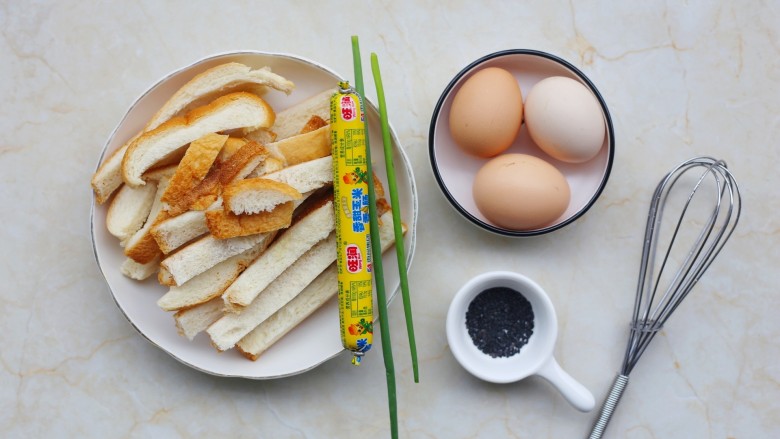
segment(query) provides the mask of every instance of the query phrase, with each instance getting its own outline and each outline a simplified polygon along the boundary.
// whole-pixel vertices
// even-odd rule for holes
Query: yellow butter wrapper
[[[337,241],[338,292],[341,339],[344,347],[353,353],[353,364],[359,365],[362,357],[373,345],[373,313],[371,249],[369,223],[368,171],[365,116],[361,98],[346,82],[341,82],[338,90],[331,98],[330,115],[334,181],[335,228]]]

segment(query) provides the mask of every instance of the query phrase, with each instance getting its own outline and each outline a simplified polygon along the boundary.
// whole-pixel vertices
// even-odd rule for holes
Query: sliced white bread
[[[273,142],[277,140],[277,134],[270,129],[264,128],[263,128],[249,132],[244,135],[244,139],[248,141],[254,141],[264,145]]]
[[[209,301],[215,298],[222,302],[221,296],[224,291],[248,265],[262,253],[267,246],[268,241],[261,241],[246,250],[219,263],[180,286],[174,286],[157,301],[157,306],[166,311],[176,311],[193,307]]]
[[[328,156],[305,162],[263,175],[263,178],[288,184],[301,193],[307,192],[318,189],[327,185],[332,184],[333,178],[332,156]]]
[[[311,118],[311,116],[316,115],[326,121],[330,119],[330,98],[336,92],[336,88],[332,88],[323,91],[285,110],[278,112],[275,123],[271,128],[277,135],[278,140],[284,139],[300,133],[303,128]]]
[[[293,83],[271,72],[266,68],[255,70],[237,63],[229,63],[209,69],[195,77],[177,91],[152,118],[143,129],[105,160],[94,175],[91,182],[98,203],[104,203],[122,183],[122,160],[130,144],[145,132],[152,130],[173,117],[182,114],[197,104],[206,100],[215,98],[217,94],[222,93],[226,94],[234,87],[247,83],[271,87],[289,94],[294,87]]]
[[[112,200],[109,206],[106,217],[106,225],[107,229],[110,233],[121,241],[127,240],[141,228],[149,215],[154,201],[157,190],[157,184],[151,183],[138,188],[132,188],[128,186],[122,186]]]
[[[120,268],[121,273],[127,277],[139,281],[147,279],[157,272],[159,268],[160,256],[158,256],[149,262],[144,264],[141,264],[127,257]]]
[[[167,254],[198,237],[208,233],[204,211],[200,210],[186,212],[158,223],[152,230],[152,234],[163,253]],[[329,155],[320,159],[306,162],[264,175],[264,178],[285,183],[291,186],[307,197],[312,191],[332,183],[332,160]],[[205,210],[213,210],[222,209],[222,204],[219,200]],[[269,157],[260,165],[262,167],[275,160]],[[257,168],[252,174],[256,174]]]
[[[312,131],[302,134],[298,134],[266,145],[266,147],[273,157],[283,161],[286,166],[290,166],[320,158],[331,154],[330,124]]]
[[[302,195],[298,190],[288,184],[269,179],[259,178],[252,178],[238,181],[230,184],[223,189],[223,200],[225,208],[235,214],[251,214],[273,210],[277,205],[291,201],[301,199]]]
[[[218,297],[196,306],[178,311],[173,316],[179,334],[191,340],[199,333],[205,330],[223,315],[223,301]]]
[[[207,329],[213,345],[219,350],[223,351],[231,348],[248,333],[296,296],[336,259],[336,245],[335,234],[331,234],[328,238],[319,242],[279,276],[248,306],[240,313],[227,313]]]
[[[108,200],[113,192],[122,185],[123,181],[121,173],[121,166],[122,160],[129,144],[125,144],[110,155],[99,167],[93,176],[91,182],[96,201],[101,204]],[[137,136],[134,136],[130,141],[136,140]]]
[[[225,162],[236,152],[248,142],[247,138],[242,138],[230,136],[227,140],[225,144],[220,152],[217,159],[221,162]]]
[[[299,134],[303,134],[318,129],[325,126],[330,123],[318,115],[312,115],[305,125],[304,125]]]
[[[298,220],[295,224],[279,236],[266,252],[249,266],[224,293],[223,297],[226,309],[233,311],[238,311],[247,306],[276,278],[316,244],[324,239],[333,231],[335,222],[332,201],[328,201]]]
[[[289,227],[292,221],[296,201],[287,202],[277,205],[270,211],[263,211],[258,213],[237,215],[225,210],[211,210],[205,212],[206,224],[210,232],[215,238],[224,239],[258,234],[283,229]]]
[[[262,99],[255,95],[244,92],[238,92],[219,97],[211,103],[193,110],[185,116],[173,118],[154,129],[143,134],[130,144],[122,160],[122,175],[125,183],[134,186],[143,185],[144,181],[141,177],[145,171],[166,157],[206,134],[238,129],[254,129],[271,126],[274,122],[275,114],[272,108]]]
[[[160,222],[152,227],[151,234],[164,254],[168,254],[185,244],[209,232],[206,224],[205,211],[201,210],[195,210],[186,212]],[[221,202],[216,202],[208,209],[222,209]]]
[[[268,156],[267,150],[261,145],[255,142],[247,142],[231,155],[225,163],[218,162],[211,168],[206,176],[194,189],[182,194],[175,202],[169,203],[167,212],[173,217],[189,210],[205,210],[210,208],[214,203],[219,201],[222,187],[232,182],[245,177],[248,173]]]
[[[176,164],[172,164],[157,166],[145,172],[143,176],[143,179],[148,182],[159,182],[159,180],[165,177],[170,178],[174,175],[178,167],[178,163],[174,163]]]
[[[203,272],[226,259],[243,251],[253,244],[254,240],[261,239],[263,234],[242,236],[226,239],[218,239],[212,235],[205,236],[189,244],[176,253],[162,261],[159,273],[159,279],[163,285],[180,285],[197,274]],[[186,240],[186,229],[172,230],[172,237],[168,244],[173,245],[179,240]],[[306,192],[300,200],[296,200],[294,206],[296,208],[314,192]],[[219,202],[211,206],[217,210],[223,210]],[[197,261],[194,265],[187,264],[186,260]],[[187,226],[188,221],[182,221],[182,227]],[[199,221],[193,214],[193,222]],[[205,224],[205,212],[199,212],[204,215],[203,220]]]
[[[277,158],[269,156],[259,165],[250,172],[247,178],[261,177],[267,174],[279,171],[285,168],[283,161]]]
[[[171,178],[167,189],[162,198],[164,209],[168,211],[168,205],[177,201],[195,188],[205,178],[229,136],[209,133],[190,143],[174,174]]]
[[[177,115],[209,102],[222,95],[240,91],[263,92],[263,90],[252,86],[270,87],[290,95],[295,87],[294,83],[272,72],[270,68],[266,67],[255,69],[239,63],[232,62],[219,65],[209,69],[197,75],[176,92],[163,106],[150,121],[146,130],[150,130]]]
[[[161,198],[168,185],[169,179],[164,177],[158,184],[154,200],[148,216],[143,226],[125,242],[124,254],[140,264],[147,264],[162,253],[150,233],[152,226],[157,222],[160,217],[166,215],[162,210],[162,203]]]
[[[337,272],[337,267],[334,262],[325,270],[298,295],[270,317],[261,323],[237,343],[236,347],[243,355],[252,360],[256,360],[259,356],[329,300],[338,293]],[[379,233],[383,253],[394,244],[395,240],[393,228],[392,215],[388,213],[382,217]]]
[[[236,151],[224,164],[221,168],[219,174],[219,181],[222,187],[245,178],[256,168],[261,165],[264,161],[270,157],[270,154],[264,145],[253,141],[249,141]]]
[[[276,235],[270,234],[260,234],[249,236],[239,237],[226,240],[221,240],[208,235],[184,247],[164,259],[161,263],[161,270],[167,271],[174,280],[175,285],[182,285],[197,275],[206,271],[217,264],[231,257],[239,254],[261,243],[266,242]]]

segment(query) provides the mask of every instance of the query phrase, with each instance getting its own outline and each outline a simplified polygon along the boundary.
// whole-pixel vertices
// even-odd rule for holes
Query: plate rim
[[[251,376],[239,374],[223,373],[205,369],[184,359],[158,344],[140,329],[119,303],[99,258],[96,242],[95,218],[96,200],[92,186],[88,188],[90,199],[90,237],[94,258],[100,273],[114,303],[130,326],[148,342],[180,363],[205,374],[225,378],[241,378],[255,380],[270,380],[300,375],[316,368],[345,352],[343,348],[334,354],[322,359],[308,367],[288,373],[269,376]],[[307,64],[343,80],[345,79],[342,75],[323,64],[305,57],[285,52],[275,52],[247,49],[217,52],[200,58],[162,76],[137,96],[125,111],[123,116],[110,133],[103,145],[92,175],[98,170],[104,161],[110,145],[120,128],[126,121],[129,115],[142,99],[167,80],[174,76],[205,62],[226,56],[257,55],[283,58]],[[412,166],[408,155],[398,138],[392,124],[388,119],[388,125],[395,152],[401,156],[403,167],[409,178],[409,186],[411,194],[412,211],[410,217],[410,224],[407,230],[409,237],[409,248],[405,253],[407,270],[411,267],[415,252],[418,215],[418,194]],[[400,283],[391,294],[387,295],[387,303],[390,304],[397,295],[401,287]],[[363,96],[364,100],[379,117],[379,109],[368,97]],[[399,164],[394,160],[394,167]]]

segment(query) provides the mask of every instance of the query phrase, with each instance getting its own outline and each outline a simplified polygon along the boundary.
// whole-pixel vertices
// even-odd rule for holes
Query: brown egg
[[[479,211],[491,222],[500,227],[515,230],[528,230],[541,228],[550,224],[561,216],[567,209],[570,198],[570,188],[566,179],[556,168],[545,161],[533,156],[522,154],[503,154],[487,162],[476,174],[473,186],[473,197]]]
[[[521,89],[515,77],[505,69],[489,67],[478,71],[465,81],[454,97],[449,114],[450,133],[455,143],[468,153],[482,157],[492,157],[509,148],[516,138],[522,122],[523,106]]]

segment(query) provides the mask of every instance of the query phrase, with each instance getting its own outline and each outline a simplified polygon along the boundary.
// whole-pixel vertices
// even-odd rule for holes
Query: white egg
[[[547,78],[534,85],[527,97],[524,110],[527,129],[532,141],[549,155],[556,159],[571,163],[580,163],[588,161],[597,155],[603,146],[605,135],[605,125],[604,116],[599,102],[590,90],[581,83],[571,78],[557,76]]]

